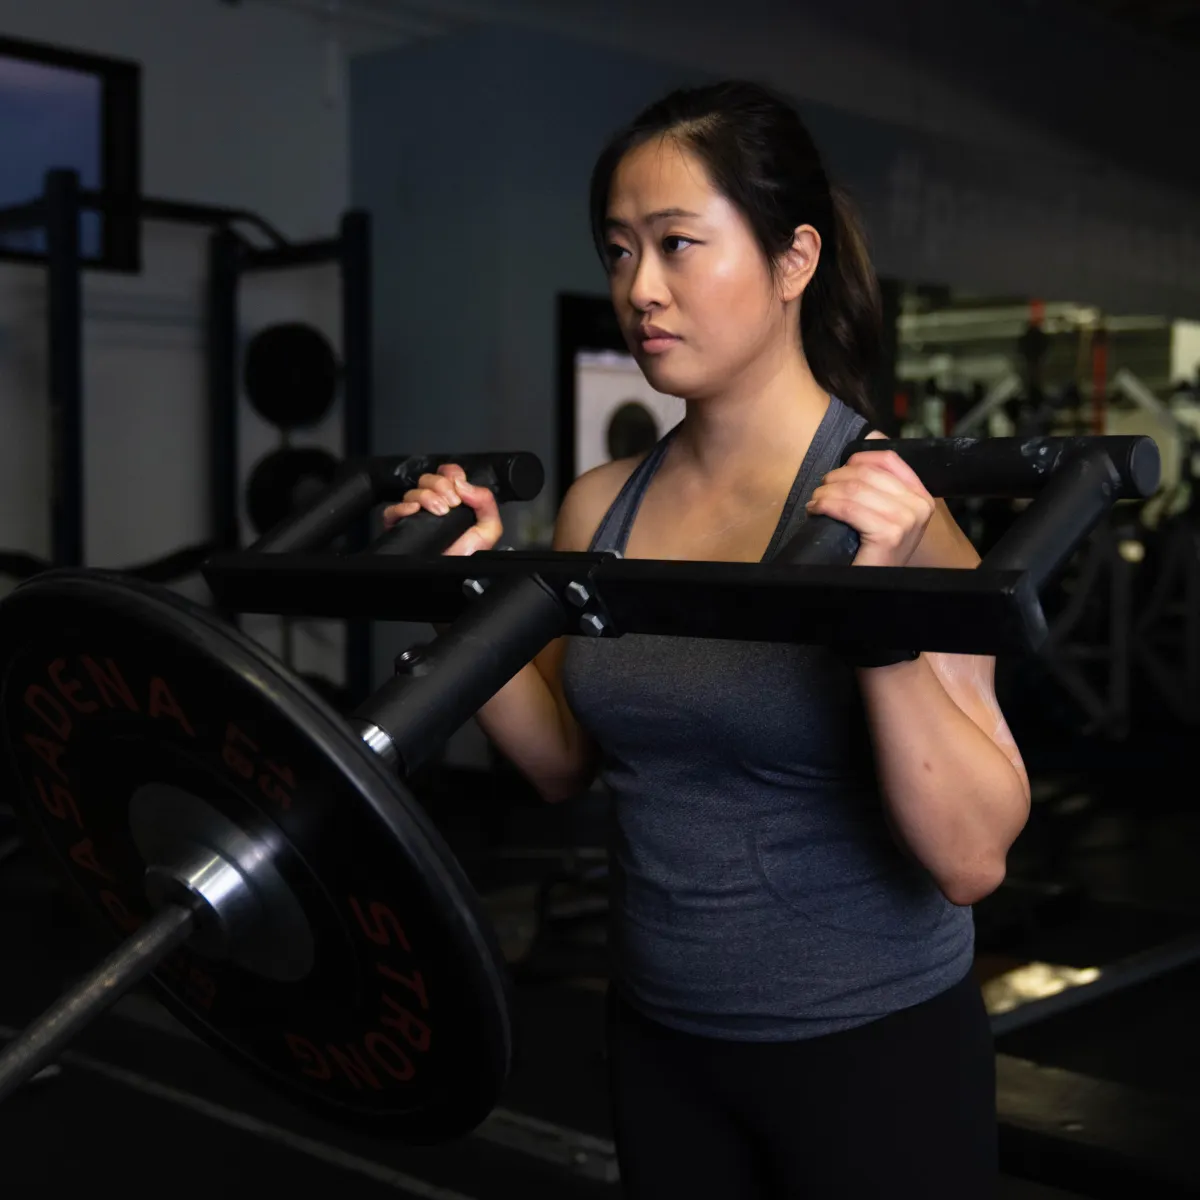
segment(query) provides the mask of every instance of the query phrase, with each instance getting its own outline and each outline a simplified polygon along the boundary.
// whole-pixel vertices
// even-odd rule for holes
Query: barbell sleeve
[[[351,717],[356,730],[400,775],[409,775],[555,638],[568,632],[569,624],[565,607],[552,590],[534,576],[518,576],[500,580],[490,587],[478,580],[482,594],[451,627],[414,655],[409,669],[383,685]]]
[[[0,1104],[45,1067],[53,1063],[74,1037],[130,990],[192,935],[196,918],[194,910],[185,905],[171,904],[166,906],[32,1024],[20,1033],[0,1056]]]
[[[399,521],[368,547],[366,553],[386,555],[436,555],[441,553],[476,524],[475,510],[464,504],[450,510],[446,515],[440,516],[423,509]]]

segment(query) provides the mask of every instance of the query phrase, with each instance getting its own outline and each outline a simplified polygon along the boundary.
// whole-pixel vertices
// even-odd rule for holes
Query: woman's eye
[[[668,253],[674,253],[688,245],[694,244],[691,239],[678,235],[671,235],[663,239],[663,248]]]
[[[609,244],[606,249],[608,260],[610,264],[615,264],[622,255],[628,252],[622,247],[615,244]]]

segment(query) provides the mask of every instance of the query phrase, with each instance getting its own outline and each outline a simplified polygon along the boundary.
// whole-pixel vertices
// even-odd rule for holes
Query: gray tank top
[[[684,1032],[743,1041],[794,1040],[849,1029],[933,997],[960,981],[971,967],[975,937],[971,910],[948,903],[925,870],[898,848],[885,821],[855,674],[826,647],[629,634],[615,639],[569,638],[562,677],[568,702],[601,751],[601,780],[611,795],[611,935],[614,981],[629,1002],[651,1018]],[[806,501],[866,422],[835,398],[826,412],[796,478],[763,561],[769,560],[804,519]],[[592,549],[624,551],[642,497],[670,446],[672,430],[634,471],[597,530]]]

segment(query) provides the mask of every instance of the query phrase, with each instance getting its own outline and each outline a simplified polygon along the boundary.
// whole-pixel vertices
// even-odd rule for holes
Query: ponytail
[[[882,306],[879,286],[860,219],[848,196],[840,188],[830,188],[834,237],[825,241],[818,267],[801,303],[801,340],[810,369],[821,386],[869,419],[876,418],[870,390],[880,355],[882,332]]]

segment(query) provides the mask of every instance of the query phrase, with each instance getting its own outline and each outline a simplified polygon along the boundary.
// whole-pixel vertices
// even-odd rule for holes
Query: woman
[[[611,1080],[617,1151],[626,1194],[638,1197],[912,1197],[981,1200],[996,1189],[994,1061],[986,1014],[972,976],[972,905],[1002,881],[1007,851],[1028,817],[1029,783],[994,694],[992,659],[929,653],[846,660],[829,648],[629,635],[616,640],[563,639],[513,679],[478,715],[484,730],[549,801],[577,795],[599,770],[613,797],[613,983],[609,998]],[[794,109],[757,86],[735,82],[672,94],[640,115],[601,155],[592,180],[592,225],[626,341],[652,387],[686,400],[686,419],[644,456],[600,466],[573,483],[557,519],[555,549],[608,549],[652,559],[768,561],[808,512],[827,514],[859,530],[858,565],[975,567],[978,557],[947,511],[893,452],[839,456],[866,426],[868,376],[880,333],[878,292],[861,233]],[[468,503],[478,523],[447,552],[466,555],[495,544],[502,528],[492,498],[448,464],[387,513],[387,520]]]

